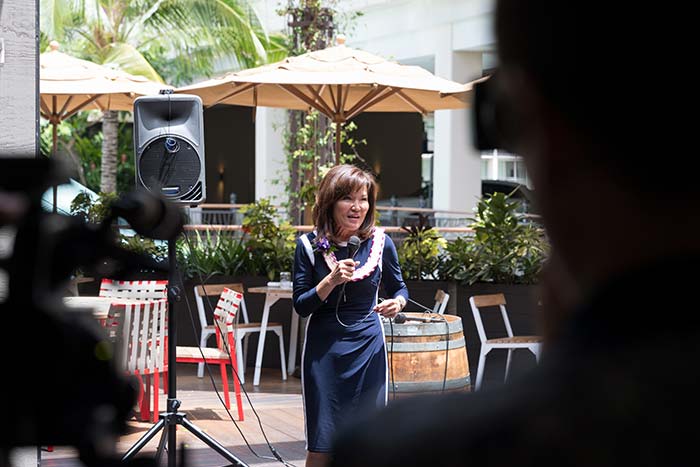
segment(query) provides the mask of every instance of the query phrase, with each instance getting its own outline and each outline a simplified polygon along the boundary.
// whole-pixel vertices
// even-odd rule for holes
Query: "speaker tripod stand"
[[[181,291],[175,285],[177,277],[177,271],[175,239],[169,239],[168,244],[168,256],[170,263],[168,278],[168,312],[169,316],[168,327],[168,338],[170,342],[168,349],[168,395],[166,412],[160,413],[158,422],[145,433],[122,457],[123,462],[128,461],[140,451],[157,433],[163,430],[156,455],[156,461],[158,464],[167,445],[168,459],[168,467],[176,467],[176,431],[177,425],[181,425],[235,466],[247,467],[248,466],[214,439],[205,433],[186,418],[186,413],[178,411],[181,403],[176,397],[176,313],[174,313],[174,303],[179,300]],[[158,398],[158,393],[153,396]]]

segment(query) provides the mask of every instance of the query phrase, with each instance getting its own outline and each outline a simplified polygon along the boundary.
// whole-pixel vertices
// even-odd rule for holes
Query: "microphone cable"
[[[279,453],[270,442],[265,431],[260,418],[242,382],[234,364],[234,360],[228,345],[227,339],[224,338],[227,331],[220,328],[218,321],[214,318],[213,322],[219,329],[222,336],[222,342],[231,363],[232,370],[247,401],[257,420],[262,435],[270,451],[274,457],[259,455],[251,446],[238,424],[225,404],[216,386],[209,364],[204,356],[201,346],[197,344],[213,388],[220,402],[250,451],[256,458],[267,460],[275,460],[283,464],[287,467],[298,467],[293,464],[283,459]],[[188,312],[193,333],[196,338],[196,327],[194,319],[194,315],[188,299],[186,293],[183,293]],[[206,291],[206,285],[203,277],[200,271],[197,271],[199,285]],[[211,302],[205,298],[204,302],[210,314],[214,314]],[[192,245],[187,235],[184,233],[182,234],[191,252],[192,250]],[[178,267],[178,275],[181,287],[184,291],[183,277]],[[238,322],[238,316],[234,325],[234,333],[237,328]]]
[[[352,324],[346,324],[339,318],[339,307],[341,298],[345,299],[345,288],[348,282],[344,282],[343,285],[342,290],[339,292],[335,307],[335,317],[337,322],[343,327],[348,329],[353,328],[361,324],[375,312],[372,308],[361,320]],[[352,236],[348,241],[348,247],[349,259],[353,259],[359,249],[360,243],[359,238]],[[381,283],[381,268],[380,271],[380,275],[378,284]],[[357,241],[353,243],[353,239]],[[352,245],[353,250],[350,249]]]

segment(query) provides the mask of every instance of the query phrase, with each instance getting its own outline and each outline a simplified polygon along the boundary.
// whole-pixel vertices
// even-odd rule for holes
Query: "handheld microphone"
[[[413,316],[407,317],[403,312],[399,312],[394,317],[394,323],[398,324],[402,324],[408,321],[415,321],[427,323],[438,322],[443,322],[444,320],[428,317]]]
[[[348,254],[349,258],[354,259],[354,257],[358,250],[360,245],[360,239],[356,236],[352,235],[349,239],[347,244],[348,248]]]
[[[402,312],[400,312],[396,314],[393,319],[395,324],[401,324],[405,323],[407,319],[406,315]]]
[[[353,259],[358,250],[360,245],[360,239],[354,235],[349,238],[347,243],[348,249],[348,258]],[[342,288],[342,296],[345,297],[345,289],[348,282],[344,282]]]

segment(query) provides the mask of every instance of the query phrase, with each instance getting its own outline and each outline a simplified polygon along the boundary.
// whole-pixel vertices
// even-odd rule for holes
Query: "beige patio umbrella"
[[[337,46],[292,57],[276,63],[238,72],[229,73],[221,77],[177,89],[175,91],[198,95],[206,106],[218,104],[275,107],[302,110],[316,109],[339,126],[362,112],[416,112],[425,113],[440,109],[457,109],[467,107],[469,86],[441,78],[420,67],[402,65],[364,51],[346,47],[341,36]],[[335,143],[336,163],[340,153],[340,132],[337,128]]]
[[[82,110],[133,110],[133,100],[140,95],[158,94],[159,90],[172,87],[88,61],[77,58],[59,51],[59,44],[53,40],[50,45],[51,50],[40,55],[40,114],[52,124],[52,157],[56,157],[57,147],[57,127],[60,122]],[[57,190],[54,186],[54,211],[56,207]]]

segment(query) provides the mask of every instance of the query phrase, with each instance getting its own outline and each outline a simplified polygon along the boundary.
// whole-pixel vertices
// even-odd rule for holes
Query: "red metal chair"
[[[243,422],[244,416],[240,391],[236,353],[235,329],[236,315],[239,309],[243,294],[228,288],[224,288],[217,303],[214,313],[217,348],[176,346],[176,362],[181,363],[203,363],[218,364],[220,368],[226,408],[230,409],[229,387],[226,366],[231,365],[233,369],[234,385],[239,420]]]

